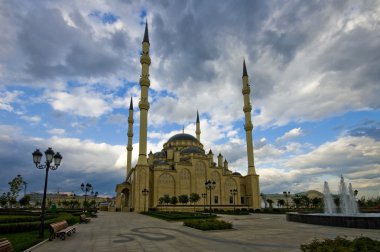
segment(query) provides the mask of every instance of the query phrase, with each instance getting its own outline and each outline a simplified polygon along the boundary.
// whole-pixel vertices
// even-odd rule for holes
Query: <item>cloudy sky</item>
[[[368,1],[202,1],[25,1],[5,0],[0,2],[0,192],[8,191],[8,181],[20,173],[28,183],[27,192],[42,192],[44,172],[34,167],[31,154],[37,147],[42,151],[51,146],[63,156],[62,166],[49,174],[49,192],[74,192],[79,194],[81,182],[90,182],[101,195],[114,195],[115,184],[122,182],[125,176],[127,119],[130,96],[133,97],[135,111],[133,164],[137,161],[139,114],[138,110],[140,65],[139,60],[145,20],[148,20],[152,59],[151,74],[148,151],[159,151],[169,137],[182,131],[195,135],[196,110],[199,110],[201,121],[201,142],[215,153],[221,152],[227,159],[231,170],[246,174],[247,168],[241,83],[243,56],[246,61],[252,92],[255,156],[255,163],[263,193],[275,193],[284,191],[297,192],[312,189],[322,191],[324,179],[330,182],[332,192],[336,192],[340,173],[359,191],[359,196],[379,196],[380,187],[380,4],[377,0]]]

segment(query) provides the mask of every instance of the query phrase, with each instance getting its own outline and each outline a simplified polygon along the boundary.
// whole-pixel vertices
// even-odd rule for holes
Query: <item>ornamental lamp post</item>
[[[87,205],[87,193],[93,190],[93,188],[91,184],[89,183],[85,183],[87,184],[82,183],[81,185],[81,189],[85,194],[85,200],[83,206],[83,212],[85,212],[85,205]]]
[[[144,197],[144,212],[146,212],[146,196],[148,195],[149,191],[148,189],[144,188],[142,191],[142,193]]]
[[[211,216],[211,209],[212,211],[211,206],[212,202],[211,201],[212,197],[211,199],[211,192],[216,186],[216,182],[214,181],[209,180],[205,182],[205,187],[207,192],[208,189],[210,192],[210,201],[209,212]]]
[[[39,237],[42,238],[44,237],[44,224],[46,208],[46,195],[47,189],[48,173],[50,169],[53,170],[57,170],[60,165],[62,158],[62,157],[58,151],[56,154],[50,146],[45,152],[45,155],[46,159],[45,164],[41,164],[40,165],[43,154],[37,149],[32,153],[33,157],[33,161],[36,166],[36,168],[41,169],[45,169],[45,177],[44,188],[43,199],[41,209],[41,221],[39,233]],[[51,165],[51,164],[54,159],[54,165]]]
[[[235,211],[235,196],[237,195],[238,191],[237,189],[232,189],[234,190],[230,190],[230,192],[233,197],[233,201],[234,213]]]
[[[202,193],[201,195],[204,200],[204,211],[205,213],[205,209],[206,201],[207,193]]]

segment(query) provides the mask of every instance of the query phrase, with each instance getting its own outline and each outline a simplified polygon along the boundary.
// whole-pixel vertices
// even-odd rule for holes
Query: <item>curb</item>
[[[48,239],[46,239],[41,242],[25,250],[24,251],[24,252],[28,252],[32,251],[37,248],[39,247],[48,241]]]

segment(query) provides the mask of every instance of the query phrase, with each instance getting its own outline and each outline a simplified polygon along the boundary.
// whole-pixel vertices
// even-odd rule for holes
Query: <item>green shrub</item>
[[[176,220],[195,219],[215,218],[216,217],[215,215],[211,215],[200,213],[196,213],[190,212],[192,213],[184,212],[149,212],[145,213],[141,213],[143,214],[158,218],[166,220],[171,220],[175,221]]]
[[[374,240],[370,238],[366,237],[359,237],[352,240],[348,240],[339,236],[334,239],[328,239],[322,240],[314,239],[311,243],[307,244],[302,244],[300,247],[301,250],[305,252],[336,251],[362,251],[371,252],[380,251],[380,241]]]
[[[186,226],[202,230],[217,230],[228,229],[232,229],[232,223],[226,222],[222,220],[212,219],[207,219],[205,220],[185,220],[183,224],[185,226]]]
[[[4,223],[0,224],[0,234],[3,233],[9,233],[22,232],[27,231],[38,230],[40,226],[40,222],[39,220],[37,221],[33,221],[27,222],[27,221],[8,223]],[[65,220],[71,225],[76,223],[79,222],[79,218],[74,216],[68,213],[64,213],[59,215],[55,215],[55,218],[49,218],[49,214],[45,220],[44,224],[45,228],[48,228],[50,224],[56,222],[60,221]]]

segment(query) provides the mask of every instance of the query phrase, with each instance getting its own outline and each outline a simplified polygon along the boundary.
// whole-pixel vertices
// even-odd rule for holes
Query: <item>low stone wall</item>
[[[209,205],[204,207],[203,205],[195,205],[195,207],[192,205],[169,205],[165,206],[163,205],[159,205],[161,206],[157,206],[157,210],[162,211],[169,211],[188,212],[195,212],[193,211],[200,212],[205,210],[203,209],[209,210]],[[216,206],[212,206],[212,211],[218,210],[229,211],[237,210],[246,209],[248,212],[248,206],[241,205],[233,207],[234,206],[228,205],[214,205]]]
[[[380,214],[377,216],[373,215],[369,216],[364,215],[352,216],[335,215],[313,214],[289,213],[287,213],[287,221],[298,222],[309,224],[322,225],[344,227],[352,228],[375,229],[380,229]]]

